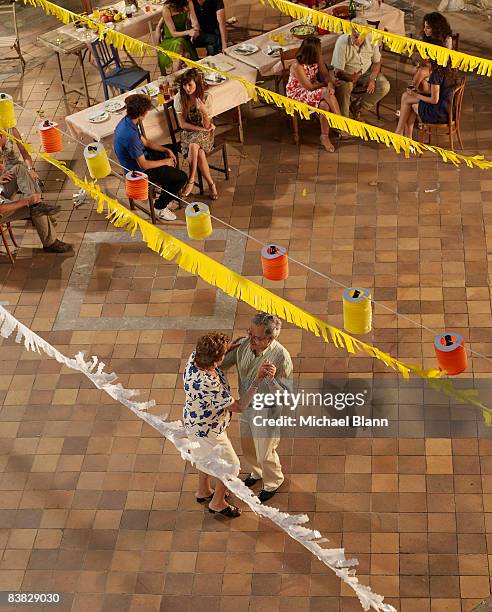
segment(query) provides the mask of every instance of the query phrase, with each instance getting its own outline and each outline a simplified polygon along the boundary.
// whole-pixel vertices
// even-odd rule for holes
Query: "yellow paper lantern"
[[[193,239],[202,239],[211,235],[213,230],[212,227],[211,218],[209,208],[206,204],[199,202],[195,202],[187,205],[185,210],[186,224],[189,237]]]
[[[371,297],[370,293],[367,289],[359,288],[350,288],[345,290],[343,297],[343,309],[344,327],[347,332],[354,334],[365,334],[371,331],[372,327],[372,314]]]
[[[111,172],[111,166],[105,149],[102,143],[93,142],[86,146],[84,150],[84,155],[88,168],[91,177],[95,179],[102,179],[108,176]]]
[[[14,106],[12,97],[8,94],[4,93],[0,93],[0,128],[5,130],[10,129],[16,126],[16,118]]]

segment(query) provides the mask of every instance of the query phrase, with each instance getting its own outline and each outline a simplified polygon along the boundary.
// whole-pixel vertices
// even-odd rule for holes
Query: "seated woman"
[[[226,430],[230,423],[232,412],[242,412],[250,403],[257,390],[261,379],[273,375],[272,366],[266,363],[260,365],[257,375],[239,402],[233,399],[225,376],[220,367],[229,346],[229,338],[223,333],[212,333],[199,338],[195,350],[190,355],[183,374],[185,397],[185,403],[183,411],[183,420],[189,441],[199,444],[198,448],[189,450],[193,459],[206,463],[211,460],[222,459],[232,466],[231,475],[238,477],[240,466],[240,462],[228,437]],[[214,490],[211,486],[209,473],[203,467],[199,472],[196,499],[198,503],[208,503],[209,512],[223,515],[230,518],[234,518],[240,516],[240,510],[226,501],[227,490],[222,481],[217,479]]]
[[[455,71],[448,66],[444,67],[431,60],[430,65],[430,75],[427,82],[431,91],[429,95],[422,94],[410,87],[402,94],[399,120],[395,133],[412,138],[414,124],[418,116],[423,123],[439,124],[448,122],[452,90],[455,84]],[[432,44],[438,44],[434,40]]]
[[[174,99],[174,106],[181,129],[181,153],[188,159],[189,167],[188,181],[181,194],[185,197],[191,194],[194,185],[197,169],[199,168],[209,187],[209,195],[212,200],[216,200],[218,196],[216,186],[211,175],[206,155],[213,149],[215,127],[210,118],[211,109],[209,95],[204,92],[204,85],[202,73],[195,69],[189,69],[184,73],[179,82],[179,90]]]
[[[159,46],[163,49],[179,54],[194,60],[199,59],[191,41],[199,35],[199,26],[192,0],[166,0],[162,12],[162,17],[156,29],[156,36],[161,41]],[[180,65],[179,59],[174,61],[163,53],[158,53],[158,60],[161,74],[165,75],[169,69],[173,72],[179,69]],[[188,28],[190,20],[192,28]]]
[[[291,66],[289,78],[286,88],[286,94],[289,98],[341,115],[339,104],[335,96],[335,79],[333,73],[328,71],[322,57],[320,39],[313,36],[304,39],[299,49],[295,60]],[[336,151],[329,137],[329,124],[324,116],[320,116],[321,132],[320,140],[325,149],[329,152]]]
[[[422,36],[423,40],[451,49],[453,43],[451,26],[445,17],[441,14],[437,12],[432,12],[424,16],[422,28]],[[412,85],[418,91],[422,93],[430,93],[430,88],[427,81],[430,74],[430,65],[429,60],[422,59],[415,73],[412,81]]]

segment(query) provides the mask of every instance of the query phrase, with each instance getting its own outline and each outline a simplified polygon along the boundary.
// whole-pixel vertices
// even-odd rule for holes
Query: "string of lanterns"
[[[369,333],[372,329],[372,299],[369,290],[362,288],[347,288],[342,295],[344,328],[348,333],[359,335]],[[468,363],[463,337],[455,332],[446,332],[435,337],[434,348],[439,368],[452,376],[462,373],[467,369]],[[281,281],[288,278],[289,272],[287,249],[281,245],[269,244],[262,247],[261,260],[263,276],[268,280]],[[209,206],[201,202],[195,202],[187,205],[185,213],[187,232],[191,239],[203,239],[209,237],[213,232]],[[107,153],[102,143],[92,142],[84,148],[84,156],[90,176],[94,179],[106,178],[112,171]],[[124,178],[127,198],[142,201],[147,200],[149,195],[149,183],[147,174],[139,171],[129,171]],[[39,132],[43,148],[46,153],[54,153],[63,151],[62,135],[56,122],[45,120],[39,126]],[[12,129],[17,124],[13,98],[8,94],[0,92],[0,128],[4,130]]]

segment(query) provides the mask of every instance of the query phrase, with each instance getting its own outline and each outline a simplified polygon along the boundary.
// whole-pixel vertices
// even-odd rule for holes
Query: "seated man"
[[[336,96],[339,102],[342,115],[349,117],[351,111],[354,119],[359,119],[362,108],[366,110],[374,107],[376,103],[388,94],[390,87],[388,80],[381,73],[381,55],[379,47],[371,45],[370,36],[364,37],[354,31],[350,34],[338,36],[333,53],[332,63],[336,76],[340,82],[336,88]],[[355,18],[351,23],[368,26],[366,19],[361,18]],[[354,94],[354,98],[351,103],[351,95]]]
[[[138,125],[145,117],[152,106],[150,97],[142,94],[134,94],[127,97],[125,101],[127,114],[118,124],[115,131],[114,144],[114,149],[120,163],[127,171],[144,171],[148,176],[150,181],[163,188],[155,204],[157,215],[162,220],[171,221],[176,219],[176,215],[170,210],[177,208],[177,204],[173,201],[187,182],[187,174],[175,167],[177,162],[175,155],[170,149],[157,144],[142,136]]]
[[[25,191],[30,179],[29,171],[25,164],[19,163],[12,167],[10,171],[5,172],[4,162],[0,160],[0,224],[17,220],[31,219],[43,246],[44,251],[52,253],[66,253],[74,250],[72,246],[57,239],[55,229],[49,215],[58,211],[60,207],[41,203],[41,193],[35,189],[31,194],[22,193],[20,199],[12,200],[22,187]]]
[[[200,28],[200,33],[193,41],[193,45],[197,48],[206,47],[208,55],[216,55],[227,48],[227,34],[225,10],[223,0],[193,0],[193,4]]]

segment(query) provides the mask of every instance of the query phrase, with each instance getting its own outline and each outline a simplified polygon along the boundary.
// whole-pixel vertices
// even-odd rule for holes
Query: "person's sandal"
[[[193,190],[194,185],[194,181],[193,180],[189,180],[184,187],[181,193],[181,197],[186,197],[190,196]]]
[[[321,135],[320,140],[322,145],[327,152],[333,153],[335,152],[335,148],[333,144],[331,142],[328,135]]]
[[[197,497],[195,498],[197,503],[201,504],[206,502],[210,502],[212,499],[214,494],[212,494],[206,497]]]
[[[221,511],[216,511],[214,510],[209,507],[208,509],[210,513],[214,514],[218,514],[229,518],[234,518],[239,517],[241,513],[240,509],[232,505],[228,505],[226,508]]]
[[[216,200],[218,199],[218,195],[217,188],[215,183],[212,183],[209,187],[209,196],[211,200]]]

